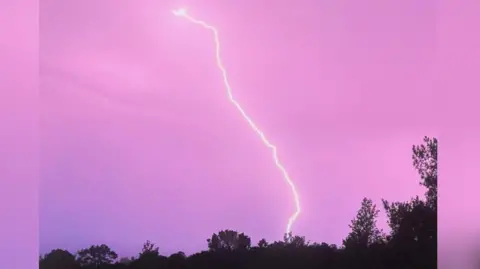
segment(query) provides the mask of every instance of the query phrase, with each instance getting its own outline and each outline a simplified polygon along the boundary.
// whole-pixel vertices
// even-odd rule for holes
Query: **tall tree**
[[[417,197],[407,202],[396,202],[390,203],[383,199],[383,205],[388,217],[388,223],[391,229],[391,233],[394,238],[402,229],[402,237],[414,240],[419,237],[424,238],[430,238],[435,240],[436,236],[432,236],[432,233],[436,233],[437,191],[437,174],[438,166],[437,162],[438,150],[438,142],[436,138],[423,137],[424,144],[418,145],[413,145],[412,150],[412,155],[413,165],[420,175],[420,184],[428,188],[425,194],[426,198],[426,203]],[[431,210],[424,207],[428,206]],[[423,234],[419,234],[421,230]]]
[[[420,175],[420,184],[428,189],[425,194],[425,201],[417,197],[405,202],[396,202],[390,203],[383,199],[383,205],[388,217],[388,223],[391,229],[391,234],[389,244],[396,253],[391,261],[398,266],[410,266],[414,265],[423,268],[436,268],[437,254],[437,174],[438,166],[437,162],[438,146],[437,138],[433,138],[423,137],[424,144],[412,146],[412,155],[413,165]],[[395,257],[402,257],[401,259],[395,260]]]
[[[435,218],[437,207],[437,149],[438,142],[436,138],[423,137],[424,144],[418,145],[413,145],[412,150],[412,156],[413,164],[420,176],[420,184],[428,188],[425,194],[426,198],[426,205],[433,209],[429,211],[425,209],[425,202],[421,200],[418,196],[415,198],[407,202],[395,202],[391,203],[382,199],[384,208],[387,214],[388,219],[388,223],[391,229],[392,237],[399,233],[401,228],[405,232],[402,236],[406,237],[405,230],[414,229],[414,227],[406,227],[406,223],[414,223],[412,220],[421,217],[418,213],[423,212],[427,215],[422,215],[427,218],[423,221],[416,221],[415,223],[420,222],[426,224],[427,230],[435,229],[432,225],[436,226],[436,219],[431,218]],[[417,212],[415,217],[412,212]],[[403,222],[404,223],[403,227],[401,227]]]
[[[238,233],[237,231],[229,230],[222,230],[217,234],[213,234],[211,238],[207,239],[208,245],[209,250],[213,251],[220,250],[231,250],[246,249],[250,249],[251,245],[251,240],[248,236],[243,233]]]
[[[377,228],[376,221],[379,211],[374,204],[371,199],[365,198],[362,201],[361,206],[355,218],[351,222],[349,226],[352,230],[349,234],[343,241],[343,245],[346,247],[367,247],[382,240],[383,235],[381,230]]]
[[[412,149],[413,153],[412,156],[413,164],[415,168],[418,172],[421,178],[420,184],[427,188],[426,195],[427,200],[427,204],[435,210],[437,209],[437,189],[438,153],[438,142],[436,138],[430,138],[426,136],[423,138],[424,144],[418,145],[413,145]]]
[[[117,253],[112,250],[107,245],[104,244],[100,245],[93,245],[88,248],[81,250],[77,252],[77,260],[82,267],[91,268],[96,268],[102,265],[107,264],[113,264],[118,257]]]

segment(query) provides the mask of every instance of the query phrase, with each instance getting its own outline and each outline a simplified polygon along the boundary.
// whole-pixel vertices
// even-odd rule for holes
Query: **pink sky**
[[[247,233],[256,241],[263,237],[272,240],[281,238],[287,220],[293,209],[291,193],[272,162],[270,154],[228,101],[214,57],[214,45],[211,33],[169,13],[179,3],[98,1],[67,2],[47,1],[40,6],[41,116],[42,163],[41,167],[40,230],[41,251],[61,245],[73,249],[93,243],[106,243],[122,252],[138,250],[146,239],[157,242],[164,251],[183,250],[190,252],[206,247],[205,238],[220,229],[231,228]],[[422,105],[423,112],[433,116],[434,103],[425,101],[432,92],[432,69],[434,62],[434,11],[428,2],[408,1],[401,4],[376,3],[377,7],[351,3],[300,2],[295,6],[262,2],[193,1],[185,4],[192,15],[216,25],[220,32],[224,58],[235,96],[278,148],[280,157],[297,185],[304,211],[293,230],[315,241],[338,242],[349,232],[348,224],[358,208],[363,195],[380,202],[381,197],[401,200],[422,193],[411,164],[411,144],[421,142],[422,135],[438,135],[434,123],[426,124],[413,108]]]
[[[295,233],[319,242],[340,243],[364,196],[370,197],[380,205],[380,199],[405,200],[423,192],[411,163],[411,145],[421,143],[423,135],[440,137],[440,146],[454,155],[452,174],[467,181],[468,175],[457,171],[473,171],[473,164],[478,164],[479,128],[473,117],[476,92],[461,91],[479,81],[473,79],[476,54],[467,53],[479,43],[476,37],[447,39],[451,17],[464,15],[447,7],[439,12],[435,1],[296,1],[295,6],[277,1],[218,1],[208,0],[179,2],[155,1],[65,1],[43,0],[40,6],[40,185],[39,192],[40,252],[63,246],[73,251],[91,244],[107,243],[122,255],[136,254],[147,239],[157,243],[164,254],[179,250],[189,253],[206,248],[206,238],[218,230],[229,228],[247,233],[255,242],[263,237],[270,241],[280,239],[293,208],[291,193],[271,159],[271,155],[228,101],[214,57],[214,45],[211,33],[171,14],[170,9],[186,4],[192,15],[217,26],[220,32],[224,62],[229,72],[234,95],[278,149],[281,160],[295,181],[300,194],[303,211],[293,228]],[[479,212],[466,204],[453,221],[445,218],[442,225],[455,229],[466,213]],[[444,182],[460,192],[476,193],[465,184],[454,185],[462,179]],[[452,194],[446,200],[459,207]],[[442,51],[451,56],[439,57]]]
[[[38,30],[34,21],[38,21],[38,6],[33,3],[25,3],[30,0],[19,0],[17,1],[0,1],[0,268],[22,269],[27,268],[35,268],[38,264],[38,179],[39,166],[38,159],[39,139],[38,112]]]

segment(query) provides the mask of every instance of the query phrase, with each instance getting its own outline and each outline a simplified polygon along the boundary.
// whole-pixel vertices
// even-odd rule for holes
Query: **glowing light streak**
[[[181,9],[172,10],[173,15],[185,18],[192,23],[199,25],[213,32],[214,40],[216,47],[216,60],[217,66],[221,71],[223,78],[224,85],[226,88],[230,102],[235,106],[252,129],[258,134],[265,146],[271,149],[273,158],[276,166],[281,172],[285,181],[290,187],[293,194],[296,209],[293,215],[290,216],[286,228],[286,233],[288,237],[291,232],[292,226],[301,212],[300,200],[295,185],[284,167],[280,162],[277,153],[277,147],[271,143],[253,121],[246,113],[237,101],[233,98],[231,87],[228,78],[226,69],[223,65],[220,53],[220,44],[218,32],[214,26],[210,25],[203,21],[194,18],[187,14],[186,8],[179,8]]]

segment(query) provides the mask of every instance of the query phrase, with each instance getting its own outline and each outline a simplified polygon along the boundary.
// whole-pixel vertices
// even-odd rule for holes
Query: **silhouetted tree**
[[[238,233],[237,231],[229,230],[222,230],[217,234],[213,234],[211,238],[207,239],[208,245],[209,250],[213,251],[222,250],[228,250],[249,249],[251,246],[251,240],[248,236],[243,233]]]
[[[142,250],[139,254],[139,258],[154,257],[158,257],[159,255],[159,248],[155,246],[155,244],[148,240],[143,244]]]
[[[383,205],[388,217],[388,224],[391,229],[389,244],[392,266],[419,268],[435,268],[437,259],[437,139],[425,137],[423,145],[415,145],[412,147],[413,155],[412,153],[413,164],[419,173],[420,177],[420,184],[427,188],[425,195],[426,201],[421,200],[418,196],[406,202],[396,202],[390,203],[383,199]]]
[[[179,269],[184,268],[187,266],[187,262],[185,253],[180,251],[169,256],[168,259],[168,267],[171,268]]]
[[[399,232],[400,226],[404,218],[417,206],[423,203],[418,196],[413,199],[407,202],[395,202],[391,203],[386,200],[382,199],[383,205],[388,218],[387,222],[391,230],[391,235],[394,236]]]
[[[275,241],[270,244],[269,243],[269,248],[284,248],[286,246],[285,237],[284,240],[280,241]]]
[[[437,206],[437,181],[438,161],[437,157],[438,153],[438,142],[436,138],[431,138],[424,136],[424,144],[419,145],[415,145],[412,147],[413,153],[412,157],[414,166],[418,172],[421,178],[420,184],[427,188],[426,195],[427,200],[427,204],[436,210]]]
[[[144,244],[141,251],[139,254],[137,259],[131,263],[131,267],[137,269],[152,269],[161,268],[162,266],[166,266],[167,262],[167,258],[159,254],[159,248],[155,244],[148,240]]]
[[[306,241],[305,237],[296,235],[297,236],[293,236],[291,232],[289,233],[284,235],[284,244],[285,246],[298,247],[302,247],[307,246],[311,243],[307,241]]]
[[[41,257],[40,256],[39,269],[74,269],[79,268],[79,264],[75,260],[75,256],[69,252],[65,250],[61,249],[55,249]]]
[[[103,265],[108,264],[112,264],[118,257],[118,255],[106,245],[102,244],[103,245],[93,245],[86,249],[83,249],[77,252],[77,260],[79,264],[83,267],[88,268],[97,268]]]
[[[343,245],[346,247],[363,247],[365,248],[373,244],[378,243],[382,240],[382,231],[377,228],[376,221],[379,211],[373,203],[371,199],[365,198],[362,201],[361,206],[355,218],[351,222],[349,226],[352,230],[349,234],[343,241]]]
[[[269,244],[268,243],[265,239],[261,239],[257,244],[258,247],[261,248],[267,248]]]

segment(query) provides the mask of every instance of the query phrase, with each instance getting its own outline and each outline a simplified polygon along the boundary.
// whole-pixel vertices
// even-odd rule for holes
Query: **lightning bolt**
[[[293,194],[296,209],[289,219],[286,228],[287,237],[291,235],[292,226],[301,212],[301,209],[299,196],[295,186],[284,166],[280,162],[277,153],[277,147],[271,143],[244,110],[237,101],[233,98],[231,87],[228,78],[226,69],[223,65],[220,53],[220,44],[218,32],[214,26],[210,25],[203,21],[194,18],[187,14],[185,7],[171,11],[175,16],[182,17],[195,24],[203,27],[213,32],[216,51],[216,63],[222,74],[224,85],[226,88],[230,102],[235,106],[252,129],[258,134],[265,146],[271,149],[273,159],[275,164],[282,174],[285,181],[290,187]]]

